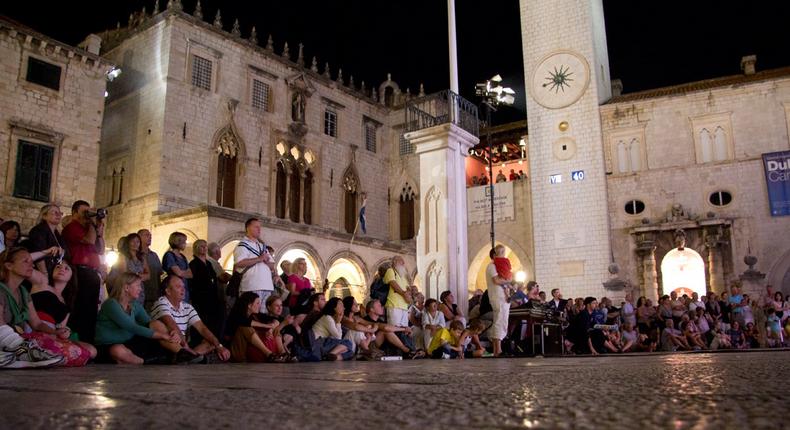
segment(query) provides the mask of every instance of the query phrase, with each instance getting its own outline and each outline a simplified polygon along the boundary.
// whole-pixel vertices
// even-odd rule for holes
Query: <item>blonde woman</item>
[[[169,332],[163,323],[151,319],[137,300],[142,290],[142,280],[138,274],[127,272],[118,276],[116,285],[112,290],[110,298],[103,303],[97,318],[95,342],[98,350],[98,360],[106,362],[113,362],[121,364],[139,364],[172,361],[194,361],[199,357],[183,349],[180,344],[180,334],[174,330]],[[172,360],[168,360],[169,356],[174,356]]]
[[[312,289],[312,285],[309,279],[305,277],[307,269],[307,264],[305,258],[297,258],[291,263],[290,268],[292,272],[288,277],[288,282],[286,286],[289,292],[288,304],[292,314],[296,313],[295,310],[299,296],[302,291]]]

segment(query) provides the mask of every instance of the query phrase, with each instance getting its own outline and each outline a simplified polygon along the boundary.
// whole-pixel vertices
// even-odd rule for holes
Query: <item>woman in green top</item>
[[[13,247],[0,254],[0,325],[9,325],[26,339],[33,339],[42,348],[56,356],[64,356],[64,351],[69,350],[73,345],[68,339],[71,333],[68,327],[50,326],[40,319],[27,288],[22,285],[25,280],[34,285],[47,285],[47,276],[33,268],[33,256],[23,247]],[[90,357],[86,356],[69,361],[68,365],[79,366],[84,365]]]
[[[95,342],[99,353],[99,360],[114,362],[121,364],[142,364],[148,362],[164,361],[169,355],[175,355],[178,361],[184,361],[182,356],[189,353],[181,350],[180,341],[180,334],[174,331],[169,332],[163,323],[151,319],[137,300],[142,290],[141,277],[135,273],[125,272],[116,277],[116,284],[112,290],[110,298],[103,303],[97,317]],[[196,357],[190,354],[192,359]]]

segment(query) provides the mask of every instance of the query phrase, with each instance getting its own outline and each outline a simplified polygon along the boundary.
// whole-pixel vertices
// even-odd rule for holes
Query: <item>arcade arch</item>
[[[682,249],[676,248],[669,251],[663,258],[660,266],[664,293],[668,294],[673,291],[677,292],[678,296],[685,294],[691,297],[691,293],[695,292],[701,297],[707,294],[705,268],[705,264],[700,254],[692,249],[686,247]]]
[[[359,303],[363,303],[367,293],[367,283],[364,271],[358,262],[353,258],[347,256],[343,256],[334,260],[329,267],[326,278],[330,284],[327,292],[326,290],[327,297],[340,297],[353,296]]]
[[[486,268],[490,262],[489,254],[490,250],[490,245],[484,245],[475,255],[469,265],[468,276],[468,291],[472,294],[475,290],[479,289],[483,291],[487,290],[485,275]],[[512,273],[516,276],[521,277],[525,280],[534,278],[533,273],[529,273],[527,265],[522,260],[516,252],[510,247],[498,241],[497,244],[501,244],[505,246],[506,250],[506,256],[511,262]]]

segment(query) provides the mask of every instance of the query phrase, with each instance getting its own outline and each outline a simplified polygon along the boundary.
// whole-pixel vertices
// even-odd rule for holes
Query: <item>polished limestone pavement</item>
[[[0,429],[104,428],[135,429],[239,428],[276,429],[465,429],[519,428],[672,429],[698,428],[777,429],[790,427],[790,351],[767,352],[663,354],[596,357],[539,358],[283,364],[236,364],[141,367],[94,365],[79,369],[11,370],[0,372]]]

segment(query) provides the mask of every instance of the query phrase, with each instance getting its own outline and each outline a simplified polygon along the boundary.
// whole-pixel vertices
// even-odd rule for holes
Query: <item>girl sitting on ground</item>
[[[44,283],[34,286],[31,291],[31,296],[34,306],[41,321],[54,329],[67,328],[70,312],[66,297],[73,297],[73,286],[66,290],[72,277],[72,269],[64,260],[53,267],[50,286]],[[89,359],[97,357],[97,350],[93,345],[79,341],[76,333],[70,333],[68,339],[70,343],[61,343],[62,352],[66,359],[65,366],[80,366],[86,364]],[[44,346],[49,342],[43,342]]]
[[[353,357],[353,348],[351,341],[343,339],[341,324],[344,314],[345,309],[341,298],[334,297],[328,301],[321,311],[320,317],[311,324],[306,321],[305,328],[312,328],[314,336],[314,341],[318,346],[322,360],[330,361],[347,360]]]
[[[225,338],[231,345],[231,360],[235,362],[286,362],[290,359],[279,348],[277,341],[274,337],[273,331],[279,324],[276,320],[265,323],[260,321],[258,316],[261,308],[261,299],[255,292],[248,291],[241,294],[234,304],[227,321]]]
[[[362,318],[358,316],[360,307],[353,296],[348,296],[343,299],[344,315],[341,321],[341,326],[343,333],[343,339],[351,341],[352,352],[358,352],[361,356],[373,358],[380,358],[380,354],[376,357],[371,357],[375,354],[371,348],[371,341],[375,339],[375,335],[376,329],[362,322]]]
[[[426,345],[430,345],[433,337],[440,328],[445,327],[445,318],[443,313],[438,311],[438,303],[436,299],[430,298],[425,301],[425,310],[422,316],[424,343]]]

